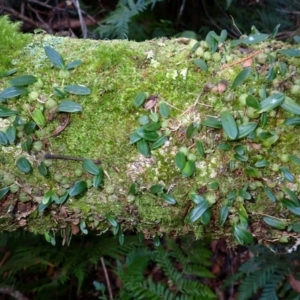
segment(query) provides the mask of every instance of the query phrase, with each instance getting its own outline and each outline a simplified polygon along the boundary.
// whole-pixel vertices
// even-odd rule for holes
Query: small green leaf
[[[10,187],[5,187],[1,189],[0,190],[0,200],[8,193],[10,189],[8,188]]]
[[[160,115],[164,118],[168,118],[170,114],[170,110],[168,105],[165,102],[161,102],[159,106],[159,111]]]
[[[196,42],[190,51],[190,53],[194,53],[200,45],[200,42]]]
[[[26,139],[26,141],[21,144],[22,150],[28,152],[30,151],[32,146],[33,141],[34,140],[30,137]]]
[[[261,178],[262,176],[261,172],[254,168],[250,166],[247,166],[245,172],[246,170],[246,174],[251,177],[256,178]]]
[[[145,139],[142,139],[137,142],[137,148],[138,152],[145,156],[146,157],[150,156],[150,151],[148,143]]]
[[[168,137],[166,136],[161,136],[157,141],[151,144],[151,149],[155,149],[160,147],[165,144],[165,143],[168,139]]]
[[[100,173],[99,167],[91,160],[85,159],[82,164],[83,169],[93,175],[99,175]]]
[[[277,24],[274,28],[272,32],[272,37],[274,40],[278,32],[278,30],[281,24]]]
[[[194,123],[191,123],[188,127],[186,131],[186,137],[189,139],[191,139],[195,133],[199,128],[199,125],[198,124],[193,122]]]
[[[275,93],[277,94],[273,94],[267,98],[260,102],[260,105],[261,109],[257,112],[261,113],[264,112],[269,111],[277,107],[283,103],[285,98],[284,94],[280,93]]]
[[[282,204],[286,207],[294,214],[298,216],[300,216],[300,206],[295,204],[292,200],[288,199],[285,199],[285,198],[281,200]]]
[[[143,138],[139,135],[138,135],[136,131],[135,131],[131,133],[130,136],[130,144],[133,144],[137,142]]]
[[[246,99],[246,104],[251,107],[258,110],[259,108],[260,110],[260,104],[258,100],[252,95],[248,95]]]
[[[233,82],[232,87],[233,88],[234,88],[240,85],[249,75],[251,71],[251,70],[248,66],[248,68],[243,69],[236,77]]]
[[[194,64],[200,68],[204,71],[207,72],[208,70],[208,69],[207,65],[205,61],[201,59],[196,59],[195,61],[194,59]]]
[[[125,236],[123,232],[121,232],[123,231],[119,232],[118,241],[119,239],[119,244],[122,246],[124,244]]]
[[[73,69],[77,67],[82,64],[82,61],[80,60],[75,60],[65,66],[66,69],[68,70]]]
[[[247,45],[250,45],[258,43],[263,41],[267,39],[269,36],[270,35],[266,34],[256,33],[258,34],[253,34],[248,36],[248,37],[243,39],[243,43]]]
[[[277,72],[277,68],[275,66],[271,66],[273,67],[270,67],[267,75],[267,79],[270,83],[271,82],[276,78]]]
[[[285,179],[290,182],[294,182],[294,175],[285,167],[280,167],[281,172],[282,172]]]
[[[86,228],[86,224],[84,220],[81,220],[79,226],[82,233],[86,235],[87,233],[88,235],[88,230]]]
[[[160,184],[155,184],[157,185],[152,185],[150,188],[150,192],[153,194],[159,194],[163,192],[163,186]]]
[[[184,167],[186,162],[186,157],[183,152],[179,151],[175,156],[175,164],[181,171]]]
[[[38,126],[44,126],[46,124],[46,120],[41,110],[37,109],[35,109],[32,114],[33,119]]]
[[[71,197],[79,195],[81,193],[87,189],[87,185],[86,181],[76,181],[72,187],[68,190],[68,192]]]
[[[280,219],[275,218],[266,216],[266,217],[263,218],[264,222],[271,226],[271,227],[281,230],[285,229],[287,225],[286,222]]]
[[[266,187],[263,187],[263,189],[268,198],[274,203],[276,202],[276,197],[270,189]]]
[[[245,151],[244,147],[241,145],[236,145],[234,148],[234,150],[237,154],[242,155],[244,155]]]
[[[39,166],[38,165],[38,169],[41,175],[46,176],[48,175],[48,171],[47,167],[44,162],[41,162]]]
[[[152,141],[154,142],[158,140],[159,136],[156,132],[153,132],[147,131],[142,127],[141,127],[137,129],[136,132],[139,136],[148,141]]]
[[[262,160],[257,162],[256,162],[254,166],[259,168],[266,167],[270,165],[270,162],[265,159]]]
[[[209,208],[201,215],[200,220],[203,225],[208,225],[211,219],[211,209]]]
[[[13,126],[11,126],[7,129],[6,134],[8,140],[10,144],[13,144],[16,138],[16,128],[13,124]]]
[[[291,57],[300,57],[300,50],[295,48],[293,49],[283,49],[278,51],[278,53]]]
[[[139,117],[138,120],[139,124],[142,125],[148,124],[150,121],[149,117],[145,115],[143,115]]]
[[[234,118],[231,113],[227,111],[222,111],[220,117],[221,115],[221,120],[222,126],[224,130],[228,137],[232,140],[236,139],[238,135],[238,129],[235,121]]]
[[[7,99],[16,97],[27,93],[27,89],[19,87],[15,87],[13,86],[5,89],[0,93],[0,101],[2,101],[1,99]]]
[[[207,119],[201,122],[201,124],[205,126],[214,128],[218,129],[222,128],[222,124],[221,121],[216,118],[212,117],[208,117]]]
[[[32,168],[31,165],[28,160],[24,157],[20,157],[17,161],[17,165],[18,169],[25,173],[29,173],[30,172]]]
[[[51,201],[52,203],[51,198],[54,194],[53,191],[49,190],[50,191],[47,191],[44,195],[42,199],[42,203],[44,204],[48,204],[49,202],[49,205]]]
[[[99,169],[100,173],[99,174],[94,176],[93,179],[93,186],[94,188],[98,188],[103,181],[103,173],[102,169]]]
[[[2,106],[0,106],[0,117],[2,118],[12,116],[18,114],[18,111],[14,111]]]
[[[132,195],[136,195],[138,190],[137,189],[137,184],[136,183],[132,183],[129,189],[129,192],[128,193]]]
[[[37,81],[37,78],[35,76],[29,75],[24,75],[16,77],[10,81],[10,85],[15,86],[26,86],[31,84]]]
[[[66,92],[61,89],[57,88],[59,87],[54,87],[52,90],[54,95],[61,99],[65,98],[66,96]]]
[[[138,93],[134,100],[134,105],[137,107],[142,106],[145,101],[147,97],[147,94],[145,92],[142,92]]]
[[[204,199],[204,200],[199,203],[195,208],[193,208],[190,214],[189,219],[190,222],[194,222],[200,218],[209,207],[210,205],[208,201]]]
[[[193,193],[190,194],[190,199],[196,204],[198,205],[199,203],[205,200],[205,198],[203,196]]]
[[[44,50],[47,56],[53,64],[55,66],[61,69],[64,69],[65,65],[62,57],[56,50],[51,47],[45,45]]]
[[[196,147],[198,152],[201,157],[205,157],[205,152],[204,147],[202,141],[198,140],[196,142]]]
[[[287,125],[291,126],[300,125],[300,117],[297,117],[293,118],[289,118],[285,120],[284,124]]]
[[[36,127],[36,123],[35,123],[31,121],[27,123],[24,125],[24,130],[27,135],[32,133],[35,129]]]
[[[181,171],[182,176],[185,177],[189,177],[194,173],[195,167],[195,161],[188,160],[185,164],[183,169]]]
[[[220,210],[218,220],[219,226],[221,226],[222,227],[226,221],[229,213],[229,210],[227,206],[222,206]]]
[[[143,126],[144,130],[152,132],[150,131],[156,131],[161,128],[161,123],[159,122],[152,122],[148,123],[144,125]]]
[[[282,189],[282,191],[288,195],[289,195],[290,199],[294,202],[296,206],[299,206],[299,200],[297,196],[293,191],[288,188],[283,186]]]
[[[237,224],[233,226],[233,232],[236,239],[240,244],[249,244],[253,243],[253,238],[250,232],[246,230],[243,226]]]
[[[300,115],[300,106],[294,101],[289,97],[286,96],[283,103],[281,104],[281,108],[287,111],[297,115]]]
[[[230,146],[229,145],[225,143],[222,143],[218,145],[218,148],[225,151],[229,151],[230,150]]]
[[[151,113],[149,116],[150,119],[154,122],[158,122],[159,118],[159,115],[156,113]]]
[[[71,94],[80,95],[89,95],[91,93],[90,89],[85,86],[81,85],[67,85],[69,86],[65,86],[64,89],[67,92]]]
[[[294,36],[294,40],[298,45],[300,42],[300,36]]]
[[[173,205],[176,204],[176,200],[172,196],[168,194],[162,193],[161,197],[169,204]]]
[[[290,155],[289,158],[290,160],[299,165],[300,165],[300,158],[294,155]]]
[[[110,215],[106,215],[106,217],[108,221],[113,227],[117,227],[118,225],[117,221]]]
[[[234,154],[234,158],[239,161],[244,162],[248,161],[248,157],[247,157],[243,155],[237,154],[238,153]]]
[[[159,247],[161,243],[160,241],[160,237],[157,235],[156,235],[153,240],[153,243],[155,247]]]
[[[17,72],[17,69],[12,69],[5,72],[1,72],[0,74],[0,77],[5,77],[10,76]]]
[[[82,106],[79,104],[75,102],[68,100],[64,100],[66,101],[61,102],[58,106],[56,110],[58,112],[65,112],[72,113],[82,111]]]

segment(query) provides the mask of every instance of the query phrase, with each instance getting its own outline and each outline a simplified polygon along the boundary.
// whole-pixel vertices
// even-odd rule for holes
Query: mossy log
[[[86,232],[85,226],[102,232],[111,228],[116,231],[116,222],[120,231],[128,229],[142,232],[149,237],[166,233],[177,235],[192,233],[197,237],[206,236],[212,238],[226,237],[232,241],[234,236],[242,243],[251,242],[253,237],[259,241],[285,240],[299,232],[299,204],[298,200],[300,176],[299,117],[298,96],[300,92],[298,49],[285,53],[283,49],[297,48],[271,39],[252,44],[244,40],[236,47],[229,41],[219,42],[217,48],[210,50],[207,44],[182,38],[153,40],[140,43],[121,40],[103,41],[74,39],[44,34],[22,35],[5,19],[1,19],[3,32],[8,42],[1,45],[6,56],[2,58],[0,88],[1,168],[0,230],[14,230],[20,227],[39,233],[67,231],[69,227],[74,234],[80,227],[82,232]],[[57,112],[57,106],[67,99],[80,104],[82,111],[71,113]],[[92,170],[95,166],[88,162],[85,168],[80,160],[54,159],[48,154],[87,159],[101,160],[100,169]],[[85,95],[78,95],[76,91],[67,92],[69,85],[80,85],[90,89]],[[23,86],[17,83],[20,75],[33,75],[37,81]],[[149,121],[159,126],[146,137],[144,128],[135,131]],[[52,57],[52,63],[45,51],[46,46],[56,50],[63,59]],[[66,70],[67,64],[81,59],[82,65]],[[163,145],[157,148],[153,146],[159,136],[165,136]],[[100,170],[103,177],[99,187],[94,176]],[[16,92],[16,97],[7,97],[7,91]],[[17,112],[8,117],[6,109]],[[76,181],[82,192],[77,196]],[[28,93],[22,94],[24,87]]]

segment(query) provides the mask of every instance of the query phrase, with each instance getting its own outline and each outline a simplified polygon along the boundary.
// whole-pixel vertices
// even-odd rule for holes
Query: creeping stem
[[[49,153],[45,154],[44,158],[47,159],[60,159],[67,160],[84,161],[85,159],[86,158],[81,158],[69,156],[67,156],[56,154],[52,154]],[[96,164],[101,164],[101,160],[95,160],[91,159],[91,161],[92,161]]]

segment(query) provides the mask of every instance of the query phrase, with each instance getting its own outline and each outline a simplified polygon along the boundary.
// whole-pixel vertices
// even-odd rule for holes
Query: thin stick
[[[103,257],[100,258],[100,259],[103,269],[106,280],[108,290],[109,294],[109,299],[113,300],[113,297],[110,283],[107,270]]]
[[[262,52],[263,52],[263,50],[259,50],[246,57],[237,61],[231,62],[233,63],[226,64],[220,67],[222,68],[220,68],[221,70],[234,65],[239,64],[253,57]]]
[[[83,161],[87,159],[85,158],[81,158],[69,156],[67,156],[56,154],[52,154],[49,153],[45,154],[44,158],[47,159],[59,159],[68,160]],[[92,161],[96,164],[101,164],[101,160],[95,160],[91,159],[91,161]]]

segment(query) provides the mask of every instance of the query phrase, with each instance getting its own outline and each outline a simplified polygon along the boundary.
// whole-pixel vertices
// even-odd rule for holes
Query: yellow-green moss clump
[[[300,165],[298,103],[300,84],[298,50],[280,51],[292,47],[266,38],[253,44],[244,38],[237,47],[229,41],[219,40],[218,47],[186,39],[163,39],[144,42],[78,40],[41,34],[30,37],[30,42],[4,67],[6,72],[17,68],[17,73],[1,78],[0,84],[1,112],[4,117],[0,119],[1,167],[1,183],[0,228],[11,230],[21,226],[40,233],[80,225],[84,229],[84,221],[89,228],[105,231],[117,222],[121,229],[135,229],[149,236],[167,232],[177,235],[193,232],[198,237],[205,235],[210,237],[233,236],[241,243],[252,242],[252,236],[260,240],[284,239],[298,231]],[[151,120],[160,125],[154,135],[166,136],[164,145],[152,150],[148,158],[142,155],[157,139],[137,145],[133,139],[137,136],[141,138],[145,131],[134,131]],[[80,161],[43,158],[46,153],[89,159],[100,160],[104,179],[98,188],[93,187],[93,177],[98,171],[87,172]],[[69,122],[67,113],[55,113],[55,107],[68,99],[81,105],[83,111],[71,113]],[[44,49],[45,45],[54,49],[63,57],[62,71],[58,67],[61,61],[50,60]],[[85,95],[64,92],[67,85],[80,85],[89,89]],[[17,77],[30,74],[37,80],[31,84],[16,84]],[[74,182],[83,185],[83,193],[73,197]],[[63,67],[75,60],[81,60],[82,64],[68,70]],[[63,204],[56,205],[65,195],[70,195]],[[20,41],[14,39],[11,44],[19,49]],[[26,172],[26,161],[30,163],[32,169]],[[19,112],[8,116],[6,109]],[[7,90],[15,93],[16,97],[7,96]],[[7,24],[8,28],[15,32],[15,25]],[[138,97],[146,102],[138,107]],[[33,121],[38,124],[35,129],[30,130]],[[21,92],[26,87],[27,93]]]

